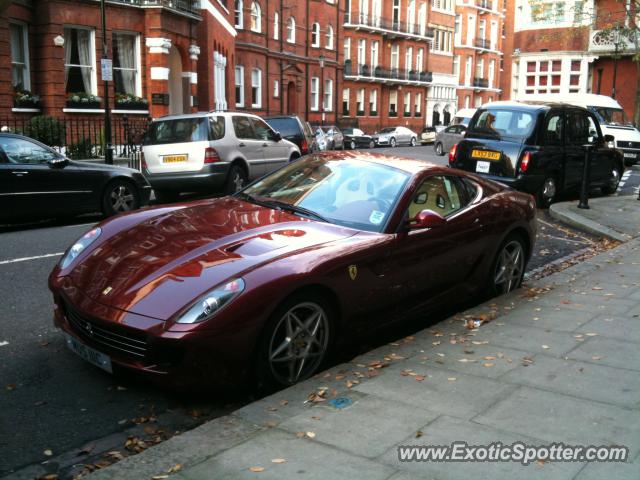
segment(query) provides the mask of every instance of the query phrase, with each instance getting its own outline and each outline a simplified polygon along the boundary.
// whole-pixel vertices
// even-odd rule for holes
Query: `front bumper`
[[[390,139],[388,138],[373,138],[374,143],[377,145],[389,145],[390,143]]]
[[[157,173],[144,172],[145,177],[154,189],[166,190],[180,192],[202,192],[219,191],[223,189],[230,165],[229,163],[215,163],[210,165],[205,165],[201,170],[193,172]]]
[[[623,152],[624,161],[626,165],[632,165],[638,163],[640,160],[640,150],[632,148],[624,148],[616,147]]]

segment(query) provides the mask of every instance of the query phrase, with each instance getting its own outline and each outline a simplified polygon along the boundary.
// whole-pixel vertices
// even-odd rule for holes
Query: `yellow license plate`
[[[485,159],[489,160],[494,161],[500,160],[500,152],[489,151],[477,150],[472,150],[472,155],[471,153],[472,158]]]
[[[187,155],[171,155],[167,156],[163,156],[163,163],[177,163],[186,162],[187,160]]]

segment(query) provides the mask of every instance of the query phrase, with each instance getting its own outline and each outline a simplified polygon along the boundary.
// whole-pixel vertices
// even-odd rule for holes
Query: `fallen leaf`
[[[169,478],[169,475],[163,474],[159,474],[161,475],[156,475],[152,477],[152,480],[163,480]]]
[[[547,345],[542,345],[542,348],[545,349],[549,349],[551,348]]]
[[[277,422],[275,421],[267,421],[266,423],[265,421],[265,426],[269,428],[273,428],[277,426]]]
[[[0,341],[0,347],[3,346],[9,345],[9,342],[7,341]]]
[[[593,360],[597,361],[602,359],[603,358],[605,357],[601,356],[593,356],[592,359]]]
[[[274,458],[276,459],[272,459],[271,462],[277,464],[282,464],[286,462],[287,461],[283,458]]]
[[[416,381],[424,381],[426,377],[422,375],[416,375],[415,378]]]
[[[486,362],[488,363],[484,363],[483,366],[489,368],[494,366],[496,364],[492,363]]]
[[[15,390],[16,386],[15,384],[7,384],[5,388],[7,389],[5,390],[11,391]]]
[[[448,377],[448,381],[456,381],[457,378],[455,377]]]
[[[590,332],[585,334],[587,335],[585,336],[595,336],[599,335],[597,333]]]
[[[59,478],[60,477],[56,474],[48,474],[40,477],[38,477],[38,480],[58,480]]]
[[[250,467],[249,470],[256,473],[262,472],[266,469],[264,467],[254,466],[255,467]]]
[[[52,456],[53,454],[52,450],[50,449],[45,449],[47,450],[43,450],[45,451],[43,452],[45,456]]]
[[[415,435],[415,438],[419,438],[423,436],[423,432],[419,430],[418,430]]]
[[[181,464],[176,464],[166,471],[170,474],[172,473],[175,473],[183,469]]]
[[[306,434],[307,437],[312,439],[316,437],[316,436],[315,432],[310,431],[306,432]]]
[[[441,344],[441,341],[436,341],[431,343],[435,346],[437,346]]]

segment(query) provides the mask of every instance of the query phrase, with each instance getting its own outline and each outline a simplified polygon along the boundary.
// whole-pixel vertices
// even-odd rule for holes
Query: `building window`
[[[68,93],[74,93],[97,94],[97,80],[95,76],[95,58],[94,35],[93,30],[81,28],[64,28],[64,34],[65,42],[64,46],[65,62],[65,82],[66,86],[65,91]]]
[[[433,50],[434,52],[451,53],[452,49],[451,41],[452,39],[452,33],[445,31],[436,29],[434,31]]]
[[[364,111],[364,102],[365,90],[362,88],[358,90],[356,104],[357,102],[356,109],[356,115],[359,116],[364,116],[365,112]]]
[[[526,75],[525,79],[526,85],[525,94],[530,95],[552,93],[561,93],[562,75],[562,60],[545,60],[536,61],[526,61]],[[579,85],[580,75],[579,68],[576,68],[576,74],[570,74],[570,82],[569,92],[576,93],[580,91]],[[572,70],[580,65],[580,60],[576,60],[574,65],[573,61]]]
[[[244,28],[243,27],[243,0],[235,0],[234,3],[234,12],[235,24],[235,28],[240,29]]]
[[[350,89],[349,88],[345,88],[344,90],[343,88],[342,110],[343,116],[348,116],[349,114]]]
[[[426,33],[426,3],[421,3],[420,7],[419,8],[418,19],[419,31],[420,35],[424,36]]]
[[[333,108],[333,79],[326,79],[324,82],[324,92],[323,90],[324,99],[323,110],[326,111],[331,112]]]
[[[319,23],[313,23],[312,25],[311,40],[311,46],[316,48],[320,46],[320,27]]]
[[[414,99],[414,116],[418,117],[421,116],[422,93],[416,93]]]
[[[376,91],[375,89],[370,91],[369,104],[369,113],[372,117],[377,115],[377,89]]]
[[[378,63],[379,41],[372,41],[371,46],[371,69],[374,70],[378,65]]]
[[[467,58],[465,70],[465,85],[469,86],[471,83],[472,67],[473,61],[473,57],[469,56]]]
[[[397,98],[398,94],[397,90],[393,90],[389,92],[389,115],[394,117],[397,116]]]
[[[113,66],[113,76],[115,91],[116,94],[124,94],[137,96],[141,96],[140,67],[139,38],[137,34],[122,33],[114,32],[112,38]]]
[[[250,27],[251,31],[259,33],[261,32],[261,9],[260,5],[256,2],[251,2],[251,15],[250,13],[251,22]]]
[[[405,92],[404,97],[404,116],[406,117],[411,115],[411,96],[410,92]]]
[[[479,59],[476,63],[476,78],[481,79],[484,77],[484,61],[483,59]]]
[[[278,40],[279,38],[279,32],[280,28],[279,21],[279,13],[276,11],[274,14],[273,35],[273,39]]]
[[[260,69],[252,69],[251,81],[252,105],[253,108],[260,108],[262,105],[262,77]]]
[[[409,0],[407,8],[407,17],[406,15],[407,23],[407,32],[410,33],[415,33],[415,1],[413,0]]]
[[[12,82],[13,90],[20,91],[30,91],[30,76],[29,65],[28,36],[27,27],[24,25],[14,24],[10,24],[11,46]]]
[[[319,107],[319,77],[312,77],[311,80],[311,111],[318,111]]]
[[[359,23],[362,24],[366,25],[368,24],[369,14],[369,0],[360,0],[359,5]]]
[[[488,75],[488,84],[489,88],[493,88],[495,71],[495,61],[491,60],[489,64]]]
[[[405,54],[405,68],[408,75],[408,72],[412,70],[413,51],[413,47],[407,47]]]
[[[391,53],[391,68],[397,70],[399,67],[399,45],[395,44],[392,46]]]
[[[276,98],[280,97],[279,96],[279,82],[278,80],[274,80],[273,87],[273,96]]]
[[[345,24],[350,24],[351,22],[351,2],[350,0],[346,0],[345,3],[345,9],[344,20]]]
[[[453,60],[453,74],[456,78],[456,81],[459,81],[460,63],[460,56],[456,55]]]
[[[295,43],[296,31],[296,27],[295,20],[293,17],[289,17],[288,21],[287,22],[287,42],[290,43]]]
[[[244,107],[244,66],[235,66],[235,95],[236,107]]]
[[[364,39],[359,39],[358,44],[358,62],[359,66],[364,65],[366,62],[366,40]]]
[[[333,27],[330,25],[327,26],[326,37],[326,43],[325,48],[328,49],[332,50],[333,49],[334,41],[334,34]]]
[[[420,72],[423,71],[423,60],[424,52],[422,48],[419,48],[416,55],[416,63],[415,67],[416,71]]]

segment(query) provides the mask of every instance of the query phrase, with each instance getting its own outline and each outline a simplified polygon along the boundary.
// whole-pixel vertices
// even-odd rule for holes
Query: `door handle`
[[[246,146],[245,143],[242,142],[237,146],[241,147],[245,147]]]
[[[19,176],[26,175],[30,172],[26,171],[12,171],[13,174]]]

